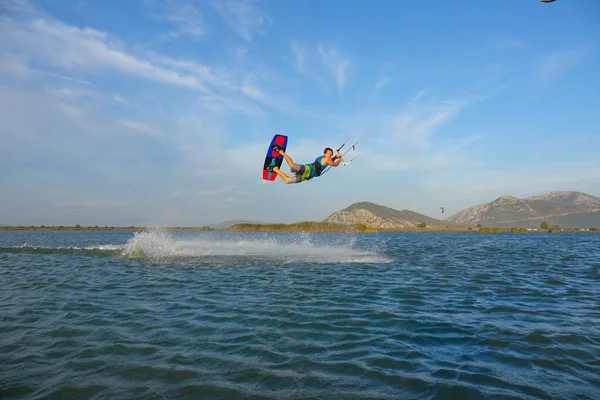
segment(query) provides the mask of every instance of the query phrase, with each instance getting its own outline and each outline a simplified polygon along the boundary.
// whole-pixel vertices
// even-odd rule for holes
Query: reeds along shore
[[[158,227],[164,230],[189,231],[259,231],[282,232],[504,232],[523,233],[548,232],[552,233],[561,232],[600,232],[600,229],[594,227],[566,229],[552,227],[548,229],[530,229],[513,227],[509,228],[485,227],[421,227],[399,228],[377,228],[369,227],[363,224],[336,224],[321,222],[300,222],[291,224],[235,224],[228,228],[216,228],[207,226],[195,227]],[[126,227],[104,226],[43,226],[0,226],[0,230],[136,230],[136,231],[149,229],[151,227],[144,227],[130,226]]]

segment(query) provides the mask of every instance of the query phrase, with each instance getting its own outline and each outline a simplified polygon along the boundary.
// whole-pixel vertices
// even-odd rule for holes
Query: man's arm
[[[331,166],[336,167],[342,162],[343,162],[343,158],[339,152],[335,157],[338,159],[335,161],[333,161],[330,159],[327,160],[327,164]]]

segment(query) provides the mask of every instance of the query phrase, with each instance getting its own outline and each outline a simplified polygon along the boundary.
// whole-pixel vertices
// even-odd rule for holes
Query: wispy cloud
[[[186,36],[194,38],[199,38],[204,36],[209,28],[201,12],[191,4],[175,4],[169,1],[155,0],[146,0],[145,3],[150,13],[157,19],[169,22],[176,27],[167,34],[162,36],[172,39],[182,36]]]
[[[12,76],[22,80],[29,78],[31,73],[30,69],[26,63],[22,60],[12,54],[0,52],[0,71],[3,71],[12,75]],[[2,31],[0,28],[0,36]]]
[[[131,130],[142,133],[147,133],[152,132],[152,128],[151,128],[147,125],[143,123],[138,121],[134,121],[126,119],[121,119],[117,121],[123,126]]]
[[[177,34],[187,35],[194,37],[201,37],[205,34],[207,27],[202,15],[198,10],[198,9],[190,5],[187,5],[182,8],[167,15],[166,19],[178,26]]]
[[[443,172],[428,180],[427,187],[440,193],[446,192],[459,197],[466,196],[478,196],[483,201],[491,201],[501,195],[511,195],[519,197],[524,197],[546,192],[558,190],[580,190],[593,194],[597,193],[600,182],[600,165],[597,160],[583,160],[572,162],[563,162],[550,166],[545,164],[543,168],[529,168],[516,171],[496,168],[463,168],[450,179]],[[515,179],[518,173],[520,179]]]
[[[398,108],[392,108],[369,110],[359,114],[330,116],[326,118],[333,121],[334,131],[343,131],[362,140],[357,149],[360,154],[358,162],[365,173],[396,173],[404,171],[430,171],[437,168],[451,168],[467,163],[472,166],[480,162],[471,154],[485,154],[482,144],[484,135],[471,133],[467,134],[452,133],[452,141],[445,137],[437,137],[436,134],[459,116],[462,111],[496,94],[493,90],[486,95],[472,95],[443,99],[439,100],[439,94],[419,91],[404,105]]]
[[[242,38],[247,41],[252,41],[253,37],[258,34],[264,33],[264,27],[272,23],[272,18],[264,11],[259,8],[250,0],[214,0],[212,4],[222,17],[229,28],[233,30]]]
[[[330,71],[332,73],[335,80],[338,91],[342,92],[347,80],[347,72],[349,65],[349,60],[344,56],[339,48],[334,46],[325,46],[321,45],[317,48],[324,64]]]
[[[557,79],[557,78],[576,66],[584,59],[588,52],[588,47],[582,46],[574,48],[556,51],[542,56],[536,67],[535,74],[538,81],[541,85],[546,85]]]
[[[385,62],[381,68],[381,71],[378,78],[374,88],[374,92],[377,92],[384,87],[393,81],[397,79],[391,71],[393,64],[390,62]]]
[[[173,70],[160,67],[123,51],[118,43],[111,41],[106,33],[89,28],[82,29],[64,24],[55,20],[47,19],[36,19],[25,23],[13,21],[8,22],[12,41],[9,47],[18,49],[21,54],[25,53],[28,58],[47,62],[55,67],[77,69],[84,71],[91,69],[103,69],[107,68],[136,77],[197,90],[202,90],[206,83],[197,75],[185,75]]]
[[[429,146],[429,139],[435,129],[445,124],[460,112],[464,108],[467,103],[465,100],[446,100],[438,103],[430,104],[418,103],[414,101],[410,103],[397,114],[392,117],[393,132],[390,139],[395,143],[405,146],[408,145],[420,148],[425,148]]]
[[[374,90],[377,91],[379,90],[397,78],[392,76],[381,76],[376,83]]]
[[[294,40],[291,44],[291,50],[294,56],[294,67],[297,71],[301,73],[305,72],[306,50],[306,46]]]
[[[257,117],[264,114],[264,113],[260,107],[252,101],[243,96],[239,97],[226,96],[210,91],[198,97],[198,104],[204,109],[222,115],[229,115],[233,112],[252,117]]]
[[[31,72],[44,77],[67,82],[79,85],[89,85],[91,82],[87,80],[72,77],[40,70],[31,68],[30,69]]]
[[[116,94],[111,99],[114,103],[126,105],[130,103],[120,95]]]
[[[64,104],[64,103],[59,105],[59,109],[65,114],[74,118],[82,119],[85,117],[85,113],[81,108],[71,104]]]
[[[0,6],[0,11],[5,11],[23,13],[31,13],[36,11],[35,7],[31,5],[28,1],[24,0],[4,0]]]
[[[253,76],[249,84],[249,73],[245,70],[229,70],[222,68],[213,68],[195,61],[181,60],[150,52],[135,54],[127,50],[127,45],[112,37],[105,32],[89,28],[81,28],[68,25],[47,15],[41,11],[28,9],[28,13],[17,13],[11,17],[3,17],[2,30],[3,34],[0,40],[0,54],[6,55],[0,63],[0,68],[25,78],[32,71],[28,64],[33,63],[45,66],[45,70],[34,73],[73,81],[86,82],[99,72],[108,71],[159,84],[174,86],[197,92],[201,98],[200,104],[205,106],[210,110],[241,112],[247,115],[258,115],[257,106],[247,101],[255,102],[261,106],[278,110],[294,108],[284,106],[287,101],[278,96],[268,95]],[[230,2],[227,6],[235,10],[239,18],[246,21],[253,13],[254,8],[244,3]],[[69,76],[60,73],[68,70]]]
[[[294,97],[288,94],[293,92],[293,88],[286,76],[280,73],[275,69],[265,67],[261,65],[245,72],[240,84],[240,91],[248,98],[265,107],[287,115],[296,115],[304,112],[302,107],[295,101]]]

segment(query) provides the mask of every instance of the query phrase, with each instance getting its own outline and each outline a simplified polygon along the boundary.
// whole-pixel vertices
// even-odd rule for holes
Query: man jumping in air
[[[269,167],[273,171],[277,173],[285,182],[287,184],[297,183],[308,180],[321,175],[324,169],[328,166],[336,167],[343,161],[343,157],[339,152],[336,156],[336,161],[332,161],[333,150],[327,146],[324,151],[324,155],[317,157],[312,164],[295,164],[291,158],[287,155],[281,147],[277,145],[273,145],[273,149],[283,156],[289,166],[291,171],[295,175],[289,176],[280,170],[277,166]]]

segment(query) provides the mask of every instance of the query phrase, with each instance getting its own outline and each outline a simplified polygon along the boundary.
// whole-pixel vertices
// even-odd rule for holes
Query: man
[[[333,150],[329,147],[325,148],[323,156],[318,156],[312,164],[306,164],[302,165],[294,163],[292,159],[288,156],[280,146],[274,144],[273,149],[283,156],[289,166],[291,171],[295,175],[289,176],[283,172],[277,167],[269,167],[281,177],[285,182],[287,184],[297,183],[308,180],[320,175],[327,166],[337,167],[343,160],[342,155],[338,152],[336,161],[332,161]]]

